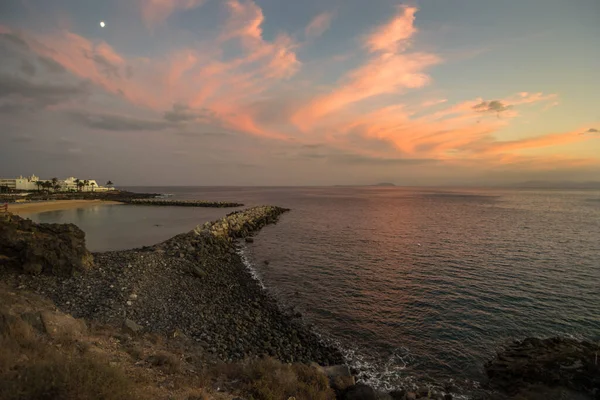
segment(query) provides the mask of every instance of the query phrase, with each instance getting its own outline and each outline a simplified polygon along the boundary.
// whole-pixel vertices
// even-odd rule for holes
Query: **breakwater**
[[[126,204],[137,205],[166,206],[191,207],[200,207],[223,208],[227,208],[240,207],[244,205],[243,203],[208,201],[186,200],[151,199],[124,199],[120,201]]]

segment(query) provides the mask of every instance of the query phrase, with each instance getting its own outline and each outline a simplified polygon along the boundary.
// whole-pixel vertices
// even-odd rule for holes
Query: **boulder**
[[[357,384],[350,387],[344,392],[340,398],[343,400],[378,400],[378,396],[375,390],[369,386],[362,384]]]
[[[399,390],[395,390],[389,393],[390,397],[394,400],[405,400],[406,392],[405,390],[401,389]]]
[[[83,231],[73,224],[37,224],[17,216],[13,215],[7,220],[0,220],[0,255],[3,263],[21,270],[26,273],[35,274],[44,273],[63,276],[71,276],[91,267],[93,263],[93,257],[85,246],[85,235]]]
[[[70,337],[72,338],[81,336],[87,332],[87,327],[84,321],[73,318],[72,316],[56,312],[48,311],[42,311],[40,314],[41,320],[47,334],[53,338]]]
[[[127,332],[133,334],[135,334],[142,331],[143,329],[144,328],[133,321],[129,319],[125,319],[123,323],[123,329]]]
[[[494,358],[485,365],[486,373],[489,379],[488,385],[493,389],[512,395],[532,385],[541,385],[566,388],[578,392],[592,395],[600,392],[600,363],[596,357],[600,358],[600,344],[578,341],[574,339],[557,337],[545,339],[528,338],[521,341],[516,341],[509,345]]]

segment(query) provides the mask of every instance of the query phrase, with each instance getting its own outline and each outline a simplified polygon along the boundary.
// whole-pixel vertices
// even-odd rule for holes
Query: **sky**
[[[0,5],[0,176],[38,175],[44,178],[74,176],[122,185],[339,185],[391,182],[401,185],[494,185],[533,180],[560,181],[599,181],[600,177],[600,4],[599,0],[413,0],[404,2],[391,0],[1,0]]]

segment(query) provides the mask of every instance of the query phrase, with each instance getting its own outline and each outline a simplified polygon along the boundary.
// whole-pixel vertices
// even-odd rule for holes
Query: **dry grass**
[[[112,400],[142,398],[141,392],[136,391],[125,374],[120,370],[81,352],[76,346],[68,348],[60,343],[50,345],[44,337],[35,333],[31,326],[20,319],[3,313],[0,317],[4,321],[0,335],[0,398],[4,400],[39,399],[43,400],[64,399],[73,400],[96,399]]]
[[[335,399],[335,394],[328,384],[327,378],[312,367],[302,364],[284,364],[271,358],[250,361],[245,363],[223,364],[215,368],[213,372],[218,380],[225,380],[241,395],[246,396],[253,400],[278,400],[293,397],[298,400],[326,400]]]
[[[156,366],[162,367],[165,372],[173,374],[179,372],[181,369],[181,360],[171,353],[165,352],[160,352],[155,354],[148,357],[147,360],[151,365]]]

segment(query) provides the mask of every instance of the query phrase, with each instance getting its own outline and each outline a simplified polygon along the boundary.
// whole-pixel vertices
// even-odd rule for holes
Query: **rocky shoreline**
[[[121,327],[130,334],[158,333],[167,337],[185,338],[196,345],[206,355],[204,362],[232,362],[270,356],[284,362],[312,363],[315,368],[329,377],[338,399],[415,399],[419,398],[452,399],[454,390],[437,387],[403,388],[384,394],[364,385],[356,384],[338,349],[323,343],[318,336],[302,323],[302,316],[292,309],[282,310],[275,299],[268,294],[253,277],[242,261],[240,251],[244,240],[250,241],[255,233],[268,224],[276,223],[287,210],[279,207],[263,206],[230,213],[220,220],[206,223],[157,245],[131,250],[90,254],[85,248],[85,234],[74,225],[39,224],[14,216],[10,222],[0,222],[0,278],[17,290],[34,292],[50,298],[60,310],[75,317]],[[483,392],[471,395],[473,399],[522,399],[537,398],[531,394],[542,393],[548,398],[599,399],[600,395],[599,345],[558,338],[545,340],[530,339],[514,342],[485,366],[489,379]]]
[[[162,206],[196,207],[226,208],[230,208],[241,207],[245,205],[241,203],[231,202],[203,201],[191,200],[179,200],[157,199],[127,199],[122,201],[124,204],[139,205]]]

